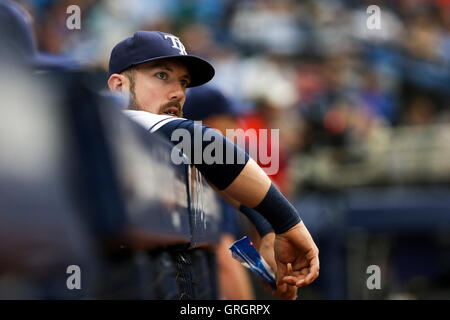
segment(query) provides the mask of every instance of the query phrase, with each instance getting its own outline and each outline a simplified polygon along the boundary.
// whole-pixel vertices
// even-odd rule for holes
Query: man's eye
[[[190,83],[186,80],[181,80],[180,82],[183,87],[187,87],[189,84]]]
[[[168,76],[167,73],[163,72],[158,72],[156,75],[157,78],[164,80],[166,80]]]

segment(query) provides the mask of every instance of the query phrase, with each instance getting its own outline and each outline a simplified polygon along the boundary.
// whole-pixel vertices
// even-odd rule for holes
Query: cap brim
[[[186,66],[189,72],[191,77],[191,81],[188,87],[194,87],[202,85],[208,82],[213,78],[215,74],[215,70],[211,64],[205,60],[201,58],[191,55],[187,55],[185,56],[174,56],[178,59],[182,61]]]
[[[39,52],[33,56],[30,60],[30,64],[34,69],[43,70],[72,70],[80,68],[81,66],[80,62],[77,61],[65,56],[60,55],[56,55],[45,53]]]
[[[214,77],[215,73],[215,69],[210,63],[203,59],[199,57],[192,55],[169,55],[167,56],[161,56],[144,60],[133,64],[132,66],[152,61],[155,61],[165,59],[176,59],[181,61],[185,65],[189,72],[191,79],[190,83],[188,87],[194,87],[202,85],[208,82]],[[125,70],[119,71],[121,72]]]

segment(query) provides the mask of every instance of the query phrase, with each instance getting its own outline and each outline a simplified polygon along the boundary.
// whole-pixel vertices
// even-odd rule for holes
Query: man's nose
[[[175,84],[172,89],[169,93],[169,99],[172,101],[176,100],[180,100],[184,98],[185,94],[185,90],[181,84],[179,83],[177,84]]]

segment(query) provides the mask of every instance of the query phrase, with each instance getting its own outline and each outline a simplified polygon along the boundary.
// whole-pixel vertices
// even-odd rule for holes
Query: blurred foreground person
[[[2,153],[0,164],[0,299],[84,299],[92,293],[93,280],[97,274],[98,260],[95,254],[96,248],[93,239],[80,215],[82,205],[85,199],[78,186],[80,172],[77,168],[79,160],[66,112],[65,106],[58,102],[63,94],[52,86],[36,72],[66,68],[69,59],[41,54],[36,48],[33,31],[28,13],[12,1],[0,1],[0,70],[0,149]],[[66,269],[75,262],[83,272],[83,290],[68,291]]]

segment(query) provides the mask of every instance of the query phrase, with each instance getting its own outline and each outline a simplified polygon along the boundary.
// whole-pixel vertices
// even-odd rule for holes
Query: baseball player
[[[184,153],[209,182],[215,190],[227,199],[235,206],[249,208],[258,213],[254,218],[254,223],[264,225],[263,217],[268,221],[275,232],[273,245],[276,268],[277,294],[283,299],[296,299],[296,288],[311,284],[319,276],[319,264],[318,249],[306,227],[301,220],[296,210],[274,185],[265,173],[249,155],[215,130],[186,119],[182,118],[182,110],[186,97],[186,88],[202,85],[214,77],[214,68],[206,61],[196,56],[188,55],[179,38],[173,35],[156,31],[138,31],[132,36],[118,43],[113,49],[110,57],[108,86],[110,90],[124,96],[129,101],[128,108],[124,113],[152,133],[157,132],[166,137],[175,145],[179,145],[183,139],[172,134],[178,129],[189,132],[193,138],[197,131],[210,138],[200,140],[200,145],[190,138],[189,148],[183,148]],[[224,159],[211,164],[194,161],[197,155],[207,149],[213,141],[221,143],[222,152],[218,152]],[[229,163],[224,157],[232,153],[234,162]]]

